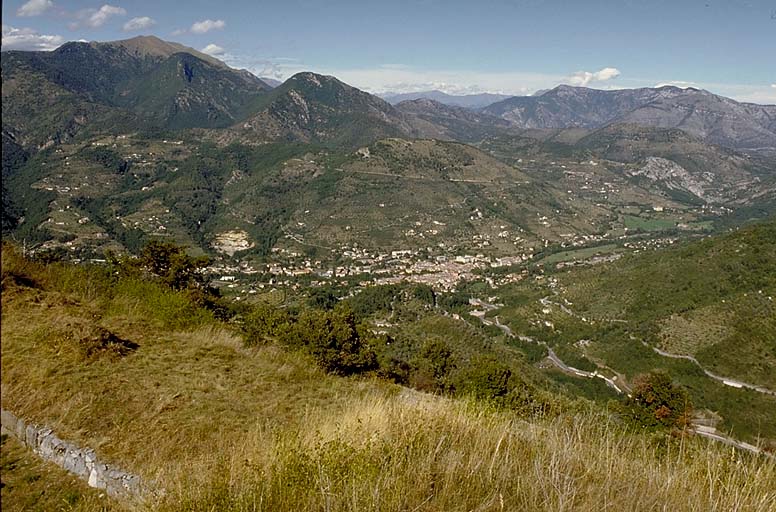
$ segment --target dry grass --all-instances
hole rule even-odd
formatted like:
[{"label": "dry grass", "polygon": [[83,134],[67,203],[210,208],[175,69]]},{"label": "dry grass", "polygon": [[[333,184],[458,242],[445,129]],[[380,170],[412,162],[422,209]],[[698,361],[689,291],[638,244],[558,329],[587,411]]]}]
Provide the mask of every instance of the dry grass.
[{"label": "dry grass", "polygon": [[36,456],[17,441],[4,435],[0,452],[0,473],[2,477],[2,508],[4,512],[44,512],[59,511],[68,512],[119,511],[126,509],[100,491],[91,488],[84,482],[51,463],[47,463]]},{"label": "dry grass", "polygon": [[515,510],[680,510],[684,511],[733,510],[771,511],[776,505],[776,467],[773,463],[721,450],[693,438],[661,443],[643,436],[626,435],[596,414],[531,423],[463,402],[432,399],[419,402],[401,395],[389,398],[366,397],[352,404],[344,415],[333,417],[321,410],[307,417],[303,428],[278,431],[256,429],[240,441],[179,472],[175,489],[161,509],[167,510],[424,510],[428,511]]},{"label": "dry grass", "polygon": [[[776,463],[766,458],[756,458],[693,438],[671,439],[626,433],[603,413],[564,415],[552,420],[527,420],[477,404],[422,395],[376,381],[348,380],[325,375],[307,358],[271,347],[246,350],[228,329],[204,317],[192,322],[150,309],[136,297],[139,288],[157,305],[169,302],[171,312],[180,306],[175,297],[128,284],[118,293],[100,295],[98,283],[63,286],[56,276],[47,275],[34,287],[12,282],[3,288],[2,329],[2,404],[16,414],[52,426],[63,438],[96,448],[100,456],[142,476],[162,493],[160,499],[144,506],[156,510],[401,510],[412,511],[527,510],[726,510],[767,511],[776,509]],[[130,352],[85,357],[80,340],[94,332],[83,325],[98,327],[139,346]]]}]

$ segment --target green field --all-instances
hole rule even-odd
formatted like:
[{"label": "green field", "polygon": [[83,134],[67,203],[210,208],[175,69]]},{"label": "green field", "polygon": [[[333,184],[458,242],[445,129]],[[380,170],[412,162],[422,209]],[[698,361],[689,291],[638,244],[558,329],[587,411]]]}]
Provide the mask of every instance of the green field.
[{"label": "green field", "polygon": [[677,222],[673,220],[663,219],[646,218],[629,215],[625,215],[623,218],[623,222],[626,228],[630,230],[655,231],[662,231],[676,228]]},{"label": "green field", "polygon": [[587,259],[596,256],[617,253],[620,246],[616,244],[607,244],[604,245],[554,253],[541,259],[536,262],[538,264],[553,264],[561,262]]}]

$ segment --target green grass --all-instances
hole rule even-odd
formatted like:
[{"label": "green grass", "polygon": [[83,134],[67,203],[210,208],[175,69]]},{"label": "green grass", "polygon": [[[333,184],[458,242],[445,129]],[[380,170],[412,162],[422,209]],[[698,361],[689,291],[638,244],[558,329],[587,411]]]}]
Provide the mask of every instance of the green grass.
[{"label": "green grass", "polygon": [[[495,312],[517,332],[550,342],[562,359],[575,366],[581,355],[631,379],[638,374],[656,369],[665,369],[679,382],[688,387],[696,408],[714,411],[723,417],[723,428],[745,439],[776,438],[776,400],[771,396],[725,386],[705,375],[692,363],[660,356],[641,344],[645,341],[674,353],[694,355],[705,368],[719,375],[775,389],[776,345],[775,282],[776,254],[776,224],[772,220],[733,233],[682,244],[677,247],[627,256],[613,263],[552,273],[558,284],[552,288],[546,285],[546,279],[530,279],[498,290],[499,300],[506,306]],[[544,314],[538,299],[549,295],[554,302],[570,301],[569,308],[579,316],[570,316],[552,305],[550,314]],[[583,338],[593,343],[580,354],[572,345]],[[543,327],[544,319],[553,322],[554,329]]]},{"label": "green grass", "polygon": [[631,230],[658,231],[672,229],[676,228],[676,221],[665,219],[659,219],[638,217],[629,215],[625,215],[623,218],[623,222],[626,228]]}]

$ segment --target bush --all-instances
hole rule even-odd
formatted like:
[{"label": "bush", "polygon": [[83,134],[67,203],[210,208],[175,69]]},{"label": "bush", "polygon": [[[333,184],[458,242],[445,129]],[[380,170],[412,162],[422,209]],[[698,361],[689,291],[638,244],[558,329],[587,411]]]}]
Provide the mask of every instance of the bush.
[{"label": "bush", "polygon": [[288,313],[283,310],[273,307],[267,304],[259,304],[253,308],[245,318],[243,323],[242,330],[245,340],[246,345],[256,345],[261,344],[276,337],[280,334],[289,329],[291,320]]},{"label": "bush", "polygon": [[181,290],[189,288],[206,288],[205,276],[199,271],[209,264],[209,259],[205,257],[194,258],[186,254],[185,248],[168,242],[151,241],[144,246],[137,258],[131,258],[126,256],[118,257],[110,251],[106,253],[106,258],[114,273],[122,277],[141,278],[149,275],[164,285],[175,290]]},{"label": "bush", "polygon": [[430,286],[423,284],[417,284],[411,291],[412,297],[426,304],[434,305],[435,301],[435,294],[433,290]]},{"label": "bush", "polygon": [[437,297],[437,302],[440,307],[448,311],[462,311],[468,308],[470,295],[465,292],[455,292],[453,293],[441,295]]},{"label": "bush", "polygon": [[343,308],[332,311],[309,310],[304,311],[282,340],[289,345],[307,349],[314,357],[319,365],[328,372],[340,375],[349,375],[377,369],[377,358],[373,349],[359,334],[352,311]]},{"label": "bush", "polygon": [[497,400],[506,396],[513,387],[511,382],[512,370],[506,365],[491,357],[481,356],[472,361],[465,371],[460,373],[456,379],[456,392],[471,395],[479,399],[492,400]]},{"label": "bush", "polygon": [[158,277],[163,284],[177,290],[204,285],[204,278],[198,271],[210,263],[207,257],[193,258],[187,255],[184,248],[171,243],[151,241],[141,251],[138,262],[145,270]]},{"label": "bush", "polygon": [[692,411],[692,406],[688,395],[685,389],[674,384],[668,374],[662,371],[654,371],[635,377],[632,395],[625,402],[625,415],[639,425],[650,428],[683,428],[690,424]]},{"label": "bush", "polygon": [[331,289],[327,287],[328,288],[318,288],[314,289],[309,293],[308,304],[311,307],[319,309],[330,310],[334,308],[338,301],[337,297]]},{"label": "bush", "polygon": [[354,296],[347,299],[348,308],[349,306],[359,318],[365,318],[380,311],[387,312],[393,310],[393,304],[397,299],[402,290],[399,285],[378,285],[365,288],[359,293]]},{"label": "bush", "polygon": [[418,355],[412,362],[412,371],[409,381],[412,387],[425,391],[450,391],[454,388],[449,376],[456,366],[452,351],[446,343],[440,340],[433,339],[426,342]]}]

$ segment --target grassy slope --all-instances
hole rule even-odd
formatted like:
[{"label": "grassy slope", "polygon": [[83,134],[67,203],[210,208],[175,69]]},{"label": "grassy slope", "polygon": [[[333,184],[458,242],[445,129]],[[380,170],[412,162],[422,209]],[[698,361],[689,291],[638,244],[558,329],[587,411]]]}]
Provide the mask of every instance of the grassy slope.
[{"label": "grassy slope", "polygon": [[106,512],[124,510],[121,506],[104,496],[101,492],[91,488],[84,482],[54,465],[43,461],[14,439],[3,435],[0,453],[0,471],[2,475],[2,509],[7,512],[46,512],[53,511],[82,512],[98,510]]},{"label": "grassy slope", "polygon": [[[776,463],[732,452],[693,438],[668,439],[625,433],[603,415],[590,413],[529,421],[479,405],[405,391],[376,381],[339,379],[322,374],[307,358],[271,347],[246,350],[227,329],[177,296],[146,283],[126,282],[114,288],[102,284],[97,273],[70,267],[38,268],[4,249],[2,309],[2,405],[24,417],[50,425],[64,438],[94,447],[100,455],[146,477],[168,491],[156,510],[598,510],[604,505],[621,510],[645,510],[667,507],[677,510],[768,510],[776,499],[770,483],[776,478]],[[98,324],[139,347],[121,356],[120,351],[98,350],[87,356],[87,340]]]}]

